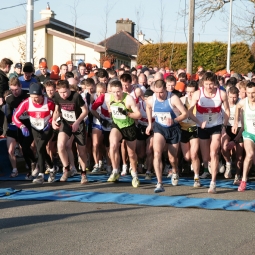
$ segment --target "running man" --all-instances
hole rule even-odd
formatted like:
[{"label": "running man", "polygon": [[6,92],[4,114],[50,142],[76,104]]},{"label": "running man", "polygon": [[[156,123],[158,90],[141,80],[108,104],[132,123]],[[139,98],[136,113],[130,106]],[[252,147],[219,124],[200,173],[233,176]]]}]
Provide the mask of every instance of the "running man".
[{"label": "running man", "polygon": [[[233,184],[235,185],[239,185],[241,181],[240,178],[241,171],[243,163],[243,139],[242,135],[243,129],[241,121],[242,117],[239,114],[238,127],[237,134],[232,133],[232,128],[235,122],[235,116],[236,106],[239,100],[238,98],[239,90],[235,87],[230,87],[228,91],[228,100],[230,108],[230,114],[229,121],[227,125],[223,130],[221,142],[222,146],[221,152],[226,162],[226,168],[224,176],[228,179],[232,177],[232,171],[231,158],[232,162],[236,159],[236,173],[235,178]],[[223,111],[224,113],[224,106]]]},{"label": "running man", "polygon": [[[184,120],[180,122],[181,128],[181,148],[183,155],[184,159],[187,161],[191,161],[192,166],[194,171],[194,187],[196,188],[201,186],[200,183],[199,175],[200,167],[200,162],[198,154],[199,152],[199,141],[197,133],[197,127],[195,122],[189,117]],[[186,88],[186,96],[182,97],[181,96],[181,100],[186,109],[189,109],[192,100],[192,96],[198,89],[198,85],[196,81],[189,82]]]},{"label": "running man", "polygon": [[239,101],[240,102],[236,105],[235,120],[234,124],[232,128],[232,131],[235,135],[238,131],[238,122],[240,115],[240,110],[244,111],[243,112],[244,130],[242,134],[244,142],[245,158],[243,164],[243,173],[242,180],[238,188],[238,191],[242,192],[246,190],[248,174],[252,165],[255,152],[255,96],[255,82],[249,82],[246,86],[246,91],[247,97]]},{"label": "running man", "polygon": [[[208,162],[211,161],[211,171],[212,177],[208,193],[216,193],[216,178],[218,170],[219,159],[219,155],[222,125],[224,130],[227,125],[228,121],[230,112],[229,111],[229,106],[226,92],[220,89],[216,86],[217,82],[217,76],[210,72],[206,72],[203,76],[201,81],[202,87],[200,87],[198,91],[194,92],[192,97],[192,101],[190,106],[189,113],[190,118],[197,124],[198,128],[198,134],[200,146],[200,149],[204,166],[204,170],[208,173]],[[224,118],[222,117],[222,113],[221,109],[223,103],[225,111]],[[193,112],[196,105],[196,117]]]},{"label": "running man", "polygon": [[130,162],[132,169],[131,173],[132,177],[132,183],[133,187],[138,187],[140,183],[138,178],[137,171],[137,156],[135,151],[136,149],[136,128],[134,119],[141,119],[141,114],[138,107],[135,102],[134,98],[123,91],[121,82],[116,80],[116,81],[111,82],[111,95],[106,102],[108,107],[108,109],[111,114],[113,121],[112,128],[110,134],[110,156],[112,163],[113,170],[108,180],[110,182],[114,182],[119,179],[119,174],[120,160],[119,149],[122,139],[125,139],[127,145],[127,149]]},{"label": "running man", "polygon": [[154,113],[155,119],[153,130],[154,134],[153,141],[154,158],[153,162],[154,168],[158,182],[154,191],[156,193],[163,192],[165,191],[163,186],[162,179],[162,172],[163,168],[162,159],[162,155],[166,144],[167,144],[168,154],[169,160],[172,166],[173,175],[171,181],[173,186],[177,186],[179,181],[178,166],[178,151],[179,145],[181,138],[181,132],[179,122],[182,121],[188,117],[188,114],[186,109],[178,97],[171,92],[167,92],[165,81],[161,80],[157,80],[154,85],[154,92],[153,96],[149,97],[146,102],[146,110],[148,121],[148,125],[146,129],[146,134],[149,135],[152,129],[152,112]]},{"label": "running man", "polygon": [[47,152],[46,147],[48,143],[52,136],[53,131],[51,126],[52,118],[52,112],[54,112],[55,106],[54,102],[49,99],[43,95],[41,85],[37,83],[31,83],[29,89],[30,97],[23,101],[18,107],[15,112],[13,116],[13,120],[16,126],[21,129],[24,136],[29,136],[31,131],[21,122],[19,118],[26,112],[29,118],[31,124],[33,137],[35,142],[38,158],[38,172],[32,176],[36,176],[32,183],[43,184],[44,181],[45,163],[50,167],[50,174],[48,180],[50,183],[55,181],[55,170],[51,159]]}]

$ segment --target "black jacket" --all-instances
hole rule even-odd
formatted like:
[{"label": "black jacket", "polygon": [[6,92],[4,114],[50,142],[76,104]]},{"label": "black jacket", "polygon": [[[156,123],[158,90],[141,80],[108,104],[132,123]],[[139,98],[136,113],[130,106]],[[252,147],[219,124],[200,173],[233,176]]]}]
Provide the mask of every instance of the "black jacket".
[{"label": "black jacket", "polygon": [[9,89],[9,80],[6,74],[7,73],[4,73],[0,68],[0,98],[3,98],[3,95],[5,91]]}]

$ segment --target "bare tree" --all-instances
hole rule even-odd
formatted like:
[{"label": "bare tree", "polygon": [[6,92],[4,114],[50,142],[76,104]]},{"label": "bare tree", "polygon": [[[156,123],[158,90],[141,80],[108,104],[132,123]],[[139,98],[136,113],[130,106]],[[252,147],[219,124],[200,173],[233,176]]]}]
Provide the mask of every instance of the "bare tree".
[{"label": "bare tree", "polygon": [[164,25],[163,26],[165,12],[164,11],[165,7],[163,3],[163,0],[160,0],[160,25],[159,42],[159,48],[158,65],[160,68],[161,64],[161,50],[163,41]]},{"label": "bare tree", "polygon": [[[238,8],[238,12],[233,15],[232,27],[233,25],[234,36],[239,37],[246,40],[255,40],[255,18],[254,20],[255,13],[255,0],[241,0],[242,8]],[[224,7],[231,2],[229,0],[196,0],[196,6],[195,4],[196,14],[196,19],[202,21],[202,27],[204,28],[206,23],[218,12],[220,11],[225,15],[222,15],[224,21],[226,21],[224,16],[228,17],[228,11]],[[223,24],[226,24],[226,31],[227,29],[227,23],[223,21]],[[187,15],[184,10],[183,15]],[[238,2],[235,0],[233,0],[233,2]]]},{"label": "bare tree", "polygon": [[138,35],[141,31],[141,20],[144,14],[141,4],[141,1],[137,9],[135,9],[136,19],[136,32],[137,40],[138,38],[139,40]]}]

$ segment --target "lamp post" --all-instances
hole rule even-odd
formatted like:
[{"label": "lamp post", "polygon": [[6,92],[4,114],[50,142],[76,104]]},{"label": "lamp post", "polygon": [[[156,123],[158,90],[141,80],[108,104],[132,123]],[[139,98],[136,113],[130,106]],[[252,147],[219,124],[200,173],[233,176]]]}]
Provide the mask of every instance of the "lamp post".
[{"label": "lamp post", "polygon": [[34,12],[34,0],[27,0],[27,16],[26,33],[26,62],[30,62],[33,63],[33,34]]},{"label": "lamp post", "polygon": [[230,73],[230,66],[231,50],[231,38],[232,22],[232,12],[233,0],[230,0],[230,7],[229,22],[228,40],[227,55],[227,72]]}]

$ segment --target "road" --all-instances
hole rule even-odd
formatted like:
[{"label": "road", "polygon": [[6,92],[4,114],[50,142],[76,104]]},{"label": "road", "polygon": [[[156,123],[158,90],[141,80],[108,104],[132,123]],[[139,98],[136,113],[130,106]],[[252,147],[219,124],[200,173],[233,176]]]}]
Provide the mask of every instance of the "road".
[{"label": "road", "polygon": [[[0,200],[0,254],[21,255],[59,254],[63,255],[90,254],[149,254],[247,254],[255,254],[254,240],[255,233],[254,212],[238,211],[210,210],[190,208],[156,207],[129,205],[95,203],[31,201],[20,201]],[[35,190],[64,190],[137,193],[142,194],[153,194],[154,185],[145,184],[136,189],[132,188],[130,184],[124,183],[111,184],[107,183],[90,183],[82,187],[79,183],[59,183],[36,185],[26,181],[0,181],[0,188],[11,187],[16,189]],[[158,195],[169,196],[184,195],[190,197],[209,197],[221,199],[234,199],[250,200],[254,199],[255,191],[247,191],[243,193],[227,189],[219,189],[216,195],[208,194],[206,188],[194,189],[193,187],[183,186],[172,187],[168,185],[165,192]]]}]

